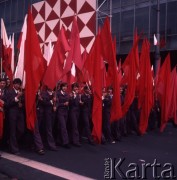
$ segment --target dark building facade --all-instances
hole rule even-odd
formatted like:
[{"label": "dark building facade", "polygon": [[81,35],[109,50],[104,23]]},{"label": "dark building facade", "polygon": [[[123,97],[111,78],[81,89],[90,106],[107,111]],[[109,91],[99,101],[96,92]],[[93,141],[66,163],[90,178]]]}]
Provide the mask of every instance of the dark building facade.
[{"label": "dark building facade", "polygon": [[[117,51],[118,55],[124,59],[126,55],[129,51],[132,45],[133,41],[133,33],[135,28],[137,28],[139,33],[143,34],[142,39],[145,35],[148,38],[151,44],[151,58],[153,62],[155,51],[155,47],[153,44],[153,37],[155,33],[156,35],[157,29],[157,0],[106,0],[108,1],[99,0],[98,7],[99,5],[98,20],[100,26],[102,24],[106,15],[110,15],[112,22],[112,32],[113,36],[116,36],[117,42]],[[160,54],[163,60],[168,52],[171,52],[172,67],[177,63],[177,0],[160,0],[160,27],[159,25],[160,33],[160,38],[162,43],[164,43],[160,50]]]}]

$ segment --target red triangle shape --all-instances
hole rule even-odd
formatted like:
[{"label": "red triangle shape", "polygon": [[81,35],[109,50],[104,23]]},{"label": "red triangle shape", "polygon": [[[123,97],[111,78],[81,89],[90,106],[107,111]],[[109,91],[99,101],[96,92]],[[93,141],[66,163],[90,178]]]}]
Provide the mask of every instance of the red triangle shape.
[{"label": "red triangle shape", "polygon": [[53,8],[55,5],[57,1],[58,0],[47,0],[47,3]]},{"label": "red triangle shape", "polygon": [[60,22],[58,22],[54,28],[53,31],[54,34],[58,37],[60,26]]},{"label": "red triangle shape", "polygon": [[33,19],[35,19],[38,14],[38,12],[34,6],[32,6],[32,11]]},{"label": "red triangle shape", "polygon": [[69,27],[70,25],[73,21],[73,16],[68,16],[70,17],[61,18],[61,19],[66,26]]},{"label": "red triangle shape", "polygon": [[38,34],[39,43],[43,43],[43,41],[39,35]]},{"label": "red triangle shape", "polygon": [[39,12],[40,16],[41,15],[44,20],[45,20],[45,3],[44,3]]},{"label": "red triangle shape", "polygon": [[80,42],[83,47],[86,48],[89,44],[93,38],[93,35],[92,37],[88,37],[80,38]]},{"label": "red triangle shape", "polygon": [[61,0],[60,11],[60,15],[62,18],[62,16],[68,5],[64,0]]},{"label": "red triangle shape", "polygon": [[51,32],[51,31],[50,27],[46,24],[45,25],[45,41],[47,39]]},{"label": "red triangle shape", "polygon": [[36,30],[38,33],[44,24],[44,22],[40,23],[35,24]]},{"label": "red triangle shape", "polygon": [[92,32],[95,34],[96,34],[96,13],[93,14],[93,15],[87,23],[86,25],[91,31]]},{"label": "red triangle shape", "polygon": [[93,6],[92,8],[88,2],[85,2],[82,7],[78,13],[78,14],[82,14],[83,13],[95,11],[95,9],[93,9]]},{"label": "red triangle shape", "polygon": [[69,5],[72,10],[76,13],[76,4],[77,6],[76,2],[77,4],[76,0],[71,0],[70,4]]},{"label": "red triangle shape", "polygon": [[45,42],[44,45],[48,46],[49,42]]},{"label": "red triangle shape", "polygon": [[55,13],[56,12],[52,10],[47,19],[47,21],[57,19],[59,19],[59,16]]},{"label": "red triangle shape", "polygon": [[79,30],[79,32],[81,32],[85,25],[81,19],[77,16],[77,22]]}]

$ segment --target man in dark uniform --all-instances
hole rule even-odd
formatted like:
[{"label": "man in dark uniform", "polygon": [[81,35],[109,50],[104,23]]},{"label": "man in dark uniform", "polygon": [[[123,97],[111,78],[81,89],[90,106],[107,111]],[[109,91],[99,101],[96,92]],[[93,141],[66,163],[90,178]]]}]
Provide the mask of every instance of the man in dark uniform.
[{"label": "man in dark uniform", "polygon": [[129,108],[128,112],[127,113],[127,131],[129,134],[134,133],[138,134],[136,135],[141,135],[139,129],[139,115],[140,113],[138,107],[138,98],[136,95],[132,103]]},{"label": "man in dark uniform", "polygon": [[41,105],[43,109],[44,116],[43,116],[45,120],[45,130],[47,141],[47,143],[49,150],[55,151],[57,150],[53,136],[53,115],[55,107],[54,94],[54,92],[50,89],[47,87],[45,91],[44,89],[41,93]]},{"label": "man in dark uniform", "polygon": [[4,79],[0,79],[0,146],[2,142],[1,143],[4,133],[4,113],[5,99],[5,94],[6,80]]},{"label": "man in dark uniform", "polygon": [[102,125],[103,133],[106,140],[107,141],[111,143],[115,143],[115,141],[113,139],[111,132],[111,127],[110,120],[111,114],[110,116],[111,111],[112,101],[112,88],[110,87],[109,86],[105,95],[104,93],[102,98],[103,100],[102,118],[103,120]]},{"label": "man in dark uniform", "polygon": [[78,93],[79,91],[79,87],[77,83],[73,83],[75,84],[72,84],[72,91],[70,95],[69,106],[69,123],[71,126],[71,136],[72,142],[74,146],[80,147],[81,145],[79,141],[79,136],[78,125],[80,110],[81,97],[80,96]]},{"label": "man in dark uniform", "polygon": [[0,135],[0,140],[1,140],[4,134],[3,131],[4,133],[4,126],[3,128],[4,120],[4,112],[5,108],[4,110],[5,104],[6,86],[6,80],[2,78],[0,80],[0,132],[1,130]]},{"label": "man in dark uniform", "polygon": [[40,128],[44,117],[44,110],[42,106],[42,102],[43,100],[41,96],[41,92],[40,87],[36,95],[36,100],[37,118],[35,122],[35,127],[33,132],[33,136],[35,148],[36,152],[40,155],[44,155],[45,154],[44,147],[41,136]]},{"label": "man in dark uniform", "polygon": [[8,115],[9,133],[9,143],[10,151],[15,154],[17,154],[19,153],[19,149],[17,141],[17,136],[21,138],[23,134],[25,129],[24,112],[24,95],[21,90],[21,86],[22,82],[19,78],[17,78],[13,80],[13,87],[12,89],[8,91],[6,99],[7,99],[7,111]]},{"label": "man in dark uniform", "polygon": [[86,137],[87,137],[90,144],[93,145],[95,144],[93,139],[91,135],[91,129],[90,124],[92,112],[93,97],[92,97],[90,88],[87,86],[84,87],[84,92],[81,96],[81,110],[82,122],[82,126],[83,124],[82,129],[86,130],[85,131]]},{"label": "man in dark uniform", "polygon": [[67,83],[61,83],[60,88],[60,89],[57,93],[57,115],[58,127],[61,137],[61,139],[63,147],[68,148],[70,148],[69,141],[69,139],[67,129],[68,110],[69,106],[69,96],[67,92],[66,93],[67,89]]}]

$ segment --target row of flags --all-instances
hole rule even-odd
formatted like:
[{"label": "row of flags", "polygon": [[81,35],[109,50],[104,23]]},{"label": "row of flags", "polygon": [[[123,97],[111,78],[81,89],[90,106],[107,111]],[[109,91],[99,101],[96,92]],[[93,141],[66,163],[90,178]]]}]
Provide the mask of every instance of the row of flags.
[{"label": "row of flags", "polygon": [[[119,65],[117,65],[116,54],[116,40],[112,38],[109,20],[107,17],[102,28],[100,28],[89,54],[85,51],[81,56],[79,32],[76,18],[74,17],[69,41],[65,35],[65,28],[61,27],[55,47],[50,42],[45,50],[44,55],[42,55],[32,15],[29,8],[28,13],[25,17],[24,22],[18,43],[16,48],[19,50],[18,61],[16,67],[14,65],[14,42],[14,34],[11,41],[8,39],[3,20],[1,20],[1,39],[3,43],[2,52],[2,60],[4,70],[10,79],[17,78],[22,79],[23,84],[23,88],[25,88],[26,118],[28,129],[34,130],[34,126],[36,118],[36,106],[35,102],[38,89],[41,82],[53,90],[56,86],[58,81],[61,80],[71,84],[76,81],[83,82],[83,81],[92,86],[93,94],[94,98],[92,114],[93,128],[92,134],[97,142],[101,143],[102,127],[102,88],[107,87],[111,85],[113,88],[113,97],[111,111],[111,122],[116,121],[125,116],[136,95],[138,95],[138,108],[141,109],[139,129],[142,135],[145,133],[147,128],[149,115],[154,104],[154,96],[159,98],[161,106],[161,132],[164,129],[169,118],[173,117],[177,125],[176,109],[177,111],[177,81],[176,68],[171,73],[170,59],[170,55],[167,56],[165,61],[161,67],[159,66],[157,75],[154,77],[151,67],[150,60],[150,44],[148,39],[144,38],[140,56],[139,55],[138,45],[141,35],[138,36],[137,29],[134,34],[134,40],[133,45],[123,64],[119,60]],[[125,86],[127,87],[123,105],[121,104],[120,91],[120,86]]]}]

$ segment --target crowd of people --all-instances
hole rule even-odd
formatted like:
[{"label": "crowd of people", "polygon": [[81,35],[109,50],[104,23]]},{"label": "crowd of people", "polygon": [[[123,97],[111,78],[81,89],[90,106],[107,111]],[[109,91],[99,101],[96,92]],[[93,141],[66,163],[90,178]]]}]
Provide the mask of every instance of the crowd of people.
[{"label": "crowd of people", "polygon": [[[58,151],[58,145],[68,149],[72,147],[71,145],[78,147],[82,146],[83,137],[85,137],[90,145],[97,145],[92,135],[92,130],[93,126],[92,121],[92,114],[93,96],[91,87],[86,84],[79,85],[78,83],[74,83],[70,86],[63,82],[59,82],[58,85],[54,91],[46,87],[40,87],[36,95],[36,110],[37,114],[34,131],[29,131],[26,126],[25,115],[25,98],[24,91],[21,87],[22,83],[21,79],[15,78],[11,84],[5,79],[0,79],[0,101],[2,105],[0,109],[2,115],[3,113],[3,132],[0,146],[8,148],[9,151],[14,154],[19,154],[21,145],[25,145],[35,151],[39,154],[44,156],[46,148],[52,151]],[[101,143],[105,144],[110,143],[114,144],[123,137],[133,133],[134,134],[140,135],[139,128],[139,119],[140,111],[138,108],[138,99],[136,96],[126,115],[117,121],[110,123],[110,116],[113,93],[112,87],[103,88],[102,93],[102,134]],[[154,107],[152,109],[149,119],[149,125],[148,129],[154,129],[160,126],[160,109],[158,101],[155,101]],[[121,103],[123,104],[126,91],[126,86],[120,88]]]}]

